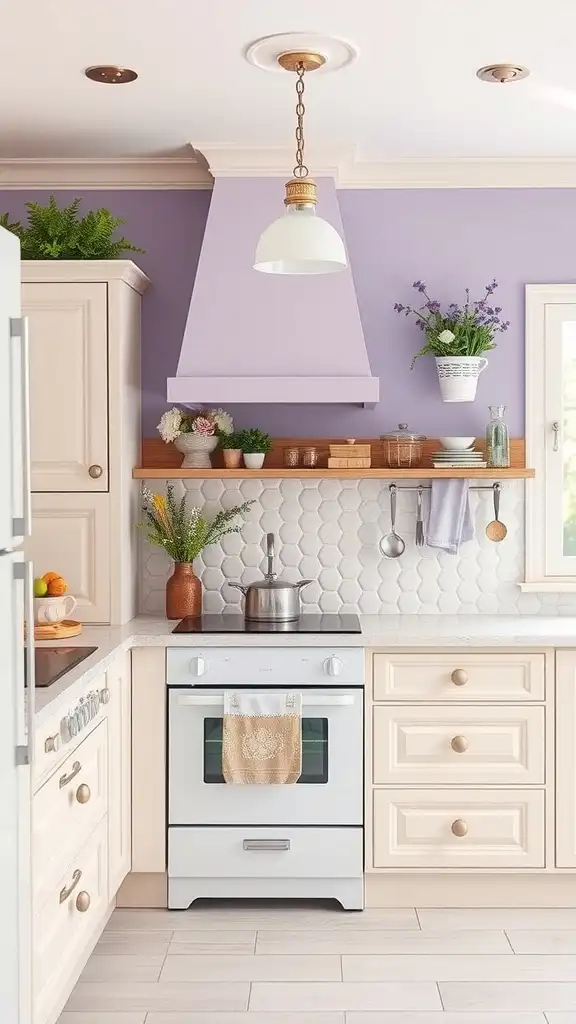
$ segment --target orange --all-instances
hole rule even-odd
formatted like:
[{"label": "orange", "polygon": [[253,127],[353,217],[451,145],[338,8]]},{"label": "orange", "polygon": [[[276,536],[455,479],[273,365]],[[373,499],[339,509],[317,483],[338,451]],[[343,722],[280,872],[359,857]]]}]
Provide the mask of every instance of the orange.
[{"label": "orange", "polygon": [[60,596],[65,594],[67,590],[67,583],[62,577],[57,577],[52,579],[48,584],[47,592],[48,596]]},{"label": "orange", "polygon": [[50,584],[53,580],[60,579],[60,574],[53,572],[47,572],[42,577],[46,584]]}]

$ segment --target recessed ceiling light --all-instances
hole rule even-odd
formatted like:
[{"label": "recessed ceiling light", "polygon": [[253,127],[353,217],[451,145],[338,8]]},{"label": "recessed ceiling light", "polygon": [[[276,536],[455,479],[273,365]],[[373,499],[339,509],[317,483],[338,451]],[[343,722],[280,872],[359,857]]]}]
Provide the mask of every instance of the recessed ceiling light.
[{"label": "recessed ceiling light", "polygon": [[87,68],[84,73],[87,78],[93,81],[106,84],[124,84],[135,81],[139,76],[134,70],[114,65],[95,65]]},{"label": "recessed ceiling light", "polygon": [[524,79],[530,74],[529,69],[520,65],[508,64],[494,64],[480,68],[476,73],[477,77],[483,81],[499,84],[506,84]]}]

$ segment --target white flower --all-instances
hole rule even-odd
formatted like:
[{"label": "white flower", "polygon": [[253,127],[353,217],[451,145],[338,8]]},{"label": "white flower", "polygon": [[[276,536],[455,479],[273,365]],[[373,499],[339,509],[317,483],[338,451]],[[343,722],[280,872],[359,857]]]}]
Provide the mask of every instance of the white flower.
[{"label": "white flower", "polygon": [[233,432],[233,420],[230,414],[220,408],[210,410],[208,415],[215,423],[219,433],[229,434]]},{"label": "white flower", "polygon": [[181,428],[182,418],[182,413],[179,408],[175,407],[163,414],[157,428],[163,440],[167,443],[174,441],[182,432]]},{"label": "white flower", "polygon": [[447,329],[439,333],[438,337],[438,341],[442,343],[447,345],[451,344],[455,337],[454,333]]}]

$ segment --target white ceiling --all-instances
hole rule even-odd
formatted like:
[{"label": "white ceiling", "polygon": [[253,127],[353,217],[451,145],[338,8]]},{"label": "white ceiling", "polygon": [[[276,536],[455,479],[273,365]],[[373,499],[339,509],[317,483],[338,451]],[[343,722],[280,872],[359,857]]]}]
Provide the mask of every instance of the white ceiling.
[{"label": "white ceiling", "polygon": [[[248,64],[242,56],[247,43],[263,35],[306,29],[347,39],[360,50],[356,64],[336,74],[308,78],[308,134],[319,147],[355,146],[363,161],[414,159],[576,157],[576,0],[331,0],[306,0],[299,10],[277,0],[212,0],[204,5],[192,0],[100,0],[92,4],[76,0],[1,0],[5,11],[0,49],[0,157],[78,157],[157,156],[183,153],[187,144],[282,146],[293,139],[293,81],[289,75],[268,74]],[[533,73],[528,80],[508,86],[482,84],[474,75],[479,65],[506,60],[527,65]],[[82,76],[87,65],[109,62],[133,67],[140,75],[136,83],[119,87],[94,84]]]}]

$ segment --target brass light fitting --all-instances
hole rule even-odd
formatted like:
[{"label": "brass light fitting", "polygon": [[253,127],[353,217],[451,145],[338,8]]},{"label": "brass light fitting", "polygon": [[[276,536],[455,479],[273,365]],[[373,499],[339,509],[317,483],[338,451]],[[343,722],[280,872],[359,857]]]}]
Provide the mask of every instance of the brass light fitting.
[{"label": "brass light fitting", "polygon": [[495,64],[482,67],[475,73],[480,80],[496,84],[506,84],[524,79],[530,74],[529,69],[523,66],[505,63],[506,64]]},{"label": "brass light fitting", "polygon": [[138,78],[138,74],[134,70],[114,65],[97,65],[86,68],[84,72],[85,76],[90,80],[104,84],[126,84],[134,81]]}]

